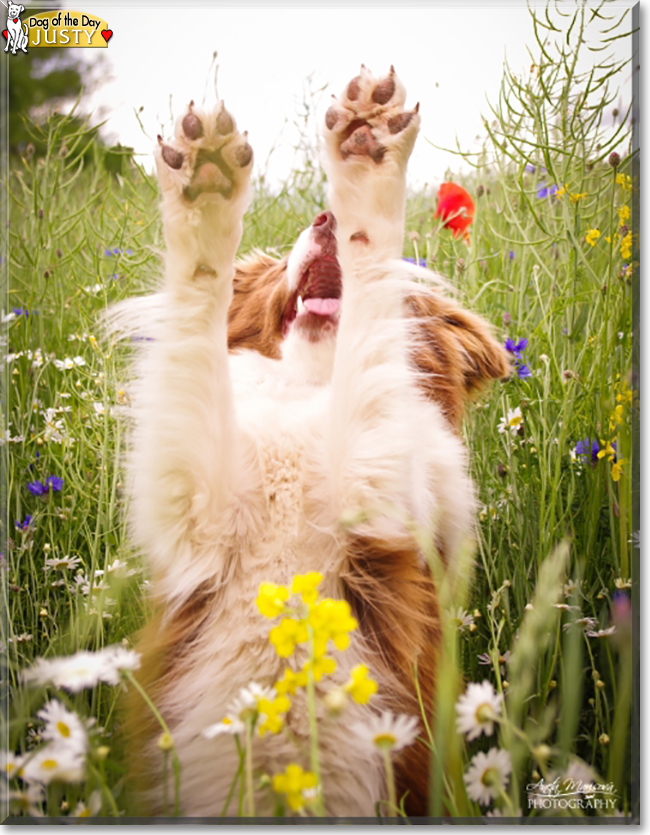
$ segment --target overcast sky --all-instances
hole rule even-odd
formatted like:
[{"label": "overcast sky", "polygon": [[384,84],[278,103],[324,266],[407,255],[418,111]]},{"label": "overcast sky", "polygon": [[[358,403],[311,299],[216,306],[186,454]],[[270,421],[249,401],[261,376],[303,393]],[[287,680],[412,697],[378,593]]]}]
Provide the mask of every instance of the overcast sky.
[{"label": "overcast sky", "polygon": [[[363,61],[377,76],[386,73],[392,63],[408,90],[407,106],[421,102],[422,130],[409,169],[412,184],[441,182],[447,167],[458,170],[461,161],[431,146],[456,147],[457,136],[464,151],[472,147],[477,134],[482,134],[482,115],[489,116],[488,100],[497,101],[506,56],[511,69],[528,75],[531,63],[527,45],[536,54],[531,19],[524,2],[470,4],[459,2],[445,8],[430,2],[427,7],[389,8],[368,5],[364,8],[290,8],[291,4],[255,6],[243,3],[232,9],[216,3],[134,4],[72,1],[65,6],[100,15],[114,34],[103,54],[110,77],[85,102],[107,123],[109,136],[149,156],[157,132],[170,135],[170,107],[176,115],[192,99],[200,103],[207,89],[213,53],[217,51],[218,91],[242,129],[247,129],[258,167],[264,165],[275,146],[268,168],[270,179],[283,179],[291,169],[299,134],[293,123],[301,120],[306,98],[316,109],[316,118],[306,128],[312,137],[321,123],[332,93],[339,95]],[[309,100],[309,91],[323,88],[325,92]],[[148,136],[143,133],[134,112],[143,108],[139,115]],[[630,2],[614,0],[621,13]],[[97,51],[84,50],[84,58],[92,60]],[[619,42],[619,55],[630,48]]]}]

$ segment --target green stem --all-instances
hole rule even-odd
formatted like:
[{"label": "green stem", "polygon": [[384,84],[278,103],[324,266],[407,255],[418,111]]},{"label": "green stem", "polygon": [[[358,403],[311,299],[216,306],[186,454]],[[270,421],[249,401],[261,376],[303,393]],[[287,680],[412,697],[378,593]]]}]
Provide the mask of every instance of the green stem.
[{"label": "green stem", "polygon": [[246,724],[246,738],[245,761],[247,805],[248,816],[254,819],[255,815],[254,793],[253,784],[253,770],[252,747],[252,741],[254,726],[249,720]]},{"label": "green stem", "polygon": [[387,748],[383,748],[382,752],[385,768],[388,794],[389,816],[393,817],[397,816],[397,800],[394,773],[390,750]]},{"label": "green stem", "polygon": [[128,681],[132,684],[139,693],[160,725],[163,731],[167,733],[172,741],[172,766],[174,774],[174,816],[179,816],[180,812],[180,774],[181,770],[180,763],[173,739],[173,737],[164,719],[151,700],[144,689],[130,671],[125,671],[124,675]]},{"label": "green stem", "polygon": [[309,625],[309,661],[307,689],[308,713],[310,740],[310,759],[311,769],[317,780],[318,792],[315,805],[316,813],[319,817],[324,817],[324,800],[320,766],[317,719],[316,714],[315,685],[313,675],[314,653],[313,628]]}]

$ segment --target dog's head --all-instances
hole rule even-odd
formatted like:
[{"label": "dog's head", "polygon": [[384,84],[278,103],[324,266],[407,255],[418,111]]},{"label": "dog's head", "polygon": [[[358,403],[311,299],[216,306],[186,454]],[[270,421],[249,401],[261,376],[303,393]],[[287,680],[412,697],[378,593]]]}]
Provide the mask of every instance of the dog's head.
[{"label": "dog's head", "polygon": [[8,10],[8,18],[18,18],[25,9],[23,5],[19,4],[9,3]]},{"label": "dog's head", "polygon": [[[316,382],[328,381],[331,371],[343,293],[341,269],[337,257],[336,220],[330,211],[317,215],[312,225],[301,233],[289,256],[279,260],[258,252],[237,263],[233,299],[229,313],[229,347],[251,349],[274,359],[287,358],[298,365],[306,378]],[[444,293],[422,289],[407,295],[404,314],[413,322],[412,361],[425,396],[437,402],[452,425],[458,428],[466,401],[488,381],[506,377],[510,371],[510,362],[503,346],[495,340],[487,323],[480,317],[465,310]]]}]

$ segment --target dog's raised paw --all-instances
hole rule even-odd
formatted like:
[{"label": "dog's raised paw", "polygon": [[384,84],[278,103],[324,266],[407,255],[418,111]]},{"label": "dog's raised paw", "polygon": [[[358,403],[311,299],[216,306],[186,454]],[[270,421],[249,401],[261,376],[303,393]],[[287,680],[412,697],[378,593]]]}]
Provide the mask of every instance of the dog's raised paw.
[{"label": "dog's raised paw", "polygon": [[247,140],[247,133],[237,133],[235,121],[222,102],[211,112],[203,112],[195,108],[192,101],[185,114],[176,121],[175,140],[166,144],[159,135],[157,158],[159,177],[163,191],[170,189],[180,192],[188,202],[193,203],[201,197],[208,199],[217,195],[229,199],[246,185],[252,164],[253,152]]},{"label": "dog's raised paw", "polygon": [[367,158],[376,164],[381,164],[387,154],[394,150],[403,152],[405,159],[410,154],[419,126],[419,105],[410,111],[404,109],[406,93],[392,66],[387,76],[378,80],[362,65],[360,73],[349,82],[342,97],[333,101],[325,116],[326,137],[331,150],[336,151],[342,160]]}]

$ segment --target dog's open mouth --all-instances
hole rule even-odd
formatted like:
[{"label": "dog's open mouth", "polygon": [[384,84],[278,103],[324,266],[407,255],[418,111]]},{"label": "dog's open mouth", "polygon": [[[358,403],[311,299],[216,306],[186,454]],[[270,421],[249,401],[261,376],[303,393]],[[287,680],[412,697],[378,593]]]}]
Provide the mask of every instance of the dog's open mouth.
[{"label": "dog's open mouth", "polygon": [[327,333],[335,331],[338,325],[342,292],[341,270],[337,258],[331,255],[319,255],[304,265],[297,288],[288,301],[283,318],[283,328],[285,336],[291,326],[298,328],[312,341],[319,339]]}]

